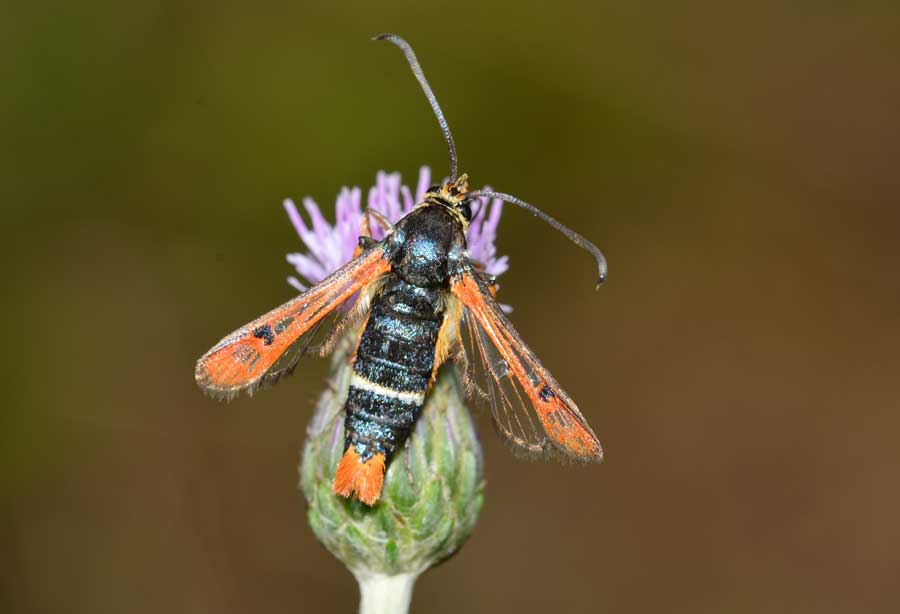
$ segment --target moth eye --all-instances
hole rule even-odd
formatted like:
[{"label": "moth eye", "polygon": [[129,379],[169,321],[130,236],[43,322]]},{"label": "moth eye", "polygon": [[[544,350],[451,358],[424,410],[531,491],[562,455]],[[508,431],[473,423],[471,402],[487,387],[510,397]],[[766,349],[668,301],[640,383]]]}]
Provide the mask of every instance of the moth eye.
[{"label": "moth eye", "polygon": [[463,200],[456,206],[468,223],[471,219],[472,215],[471,208],[471,204],[469,200]]}]

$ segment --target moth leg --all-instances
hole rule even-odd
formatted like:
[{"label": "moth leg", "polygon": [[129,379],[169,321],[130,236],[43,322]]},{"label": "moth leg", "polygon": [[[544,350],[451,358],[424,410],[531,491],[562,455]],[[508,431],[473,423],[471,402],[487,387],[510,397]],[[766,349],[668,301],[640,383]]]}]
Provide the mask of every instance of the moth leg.
[{"label": "moth leg", "polygon": [[471,260],[472,266],[474,267],[476,276],[487,285],[492,296],[496,298],[499,287],[496,280],[496,276],[485,273],[486,264],[480,261],[475,260]]},{"label": "moth leg", "polygon": [[377,241],[370,236],[361,235],[358,237],[358,241],[354,256],[355,257],[362,252],[378,243]]},{"label": "moth leg", "polygon": [[371,229],[368,215],[364,215],[361,222],[360,231],[357,246],[354,251],[353,258],[357,257],[364,251],[377,243],[371,235]]},{"label": "moth leg", "polygon": [[[498,287],[496,276],[488,274],[482,270],[477,270],[475,274],[480,279],[487,285],[490,292],[492,296],[496,298]],[[483,264],[482,267],[483,270]]]},{"label": "moth leg", "polygon": [[368,227],[368,219],[370,215],[379,225],[387,234],[393,230],[394,226],[382,213],[368,206],[366,210],[365,222]]},{"label": "moth leg", "polygon": [[378,243],[372,236],[370,221],[370,215],[386,233],[393,230],[393,226],[385,216],[376,210],[369,207],[363,217],[361,224],[357,247],[354,252],[354,258],[370,247]]}]

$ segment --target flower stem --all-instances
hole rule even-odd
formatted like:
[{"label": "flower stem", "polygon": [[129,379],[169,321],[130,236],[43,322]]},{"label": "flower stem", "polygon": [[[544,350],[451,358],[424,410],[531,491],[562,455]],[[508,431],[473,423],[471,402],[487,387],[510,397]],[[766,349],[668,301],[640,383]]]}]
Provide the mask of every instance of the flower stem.
[{"label": "flower stem", "polygon": [[357,574],[356,577],[360,588],[361,598],[359,614],[408,614],[413,587],[418,574],[412,573],[404,573],[391,576],[383,574]]}]

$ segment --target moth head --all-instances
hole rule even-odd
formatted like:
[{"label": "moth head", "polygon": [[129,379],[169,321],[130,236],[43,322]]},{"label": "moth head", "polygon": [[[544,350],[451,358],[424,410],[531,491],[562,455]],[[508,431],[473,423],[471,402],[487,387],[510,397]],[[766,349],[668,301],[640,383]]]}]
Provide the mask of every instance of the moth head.
[{"label": "moth head", "polygon": [[431,186],[425,194],[425,199],[435,202],[447,207],[461,218],[466,227],[472,218],[472,209],[471,204],[473,200],[468,197],[469,189],[469,183],[467,175],[463,174],[454,181],[448,182],[441,186],[437,185]]}]

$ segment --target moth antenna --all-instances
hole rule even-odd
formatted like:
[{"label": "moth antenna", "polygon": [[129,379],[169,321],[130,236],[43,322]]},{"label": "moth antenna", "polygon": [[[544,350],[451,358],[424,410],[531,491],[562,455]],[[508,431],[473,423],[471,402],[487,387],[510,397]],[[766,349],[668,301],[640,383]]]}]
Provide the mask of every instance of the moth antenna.
[{"label": "moth antenna", "polygon": [[598,267],[598,277],[597,288],[606,281],[607,273],[607,265],[606,260],[601,251],[591,242],[576,232],[570,229],[554,218],[532,205],[514,196],[508,194],[484,190],[478,190],[469,192],[468,197],[473,198],[479,197],[496,198],[508,203],[518,206],[530,212],[535,216],[541,219],[560,232],[578,246],[587,251],[596,259]]},{"label": "moth antenna", "polygon": [[386,40],[398,46],[403,52],[415,76],[423,90],[437,119],[448,147],[450,162],[450,183],[454,182],[458,175],[458,160],[454,140],[449,127],[438,102],[422,70],[415,53],[409,44],[401,37],[395,34],[385,33],[374,36],[372,40]]}]

